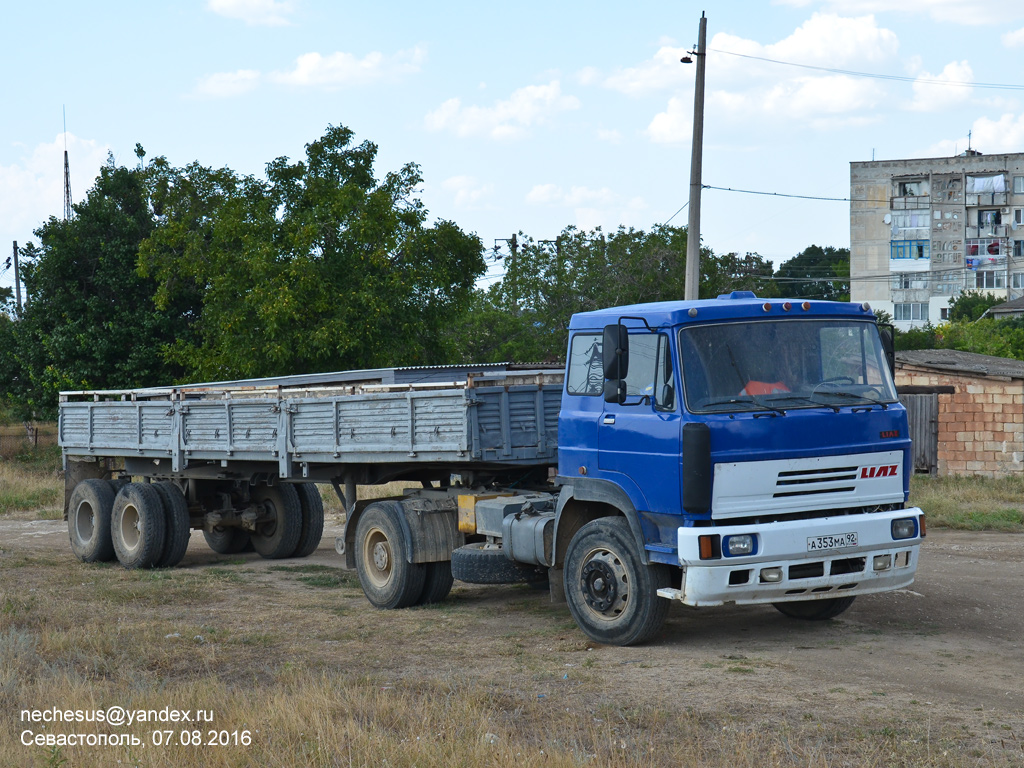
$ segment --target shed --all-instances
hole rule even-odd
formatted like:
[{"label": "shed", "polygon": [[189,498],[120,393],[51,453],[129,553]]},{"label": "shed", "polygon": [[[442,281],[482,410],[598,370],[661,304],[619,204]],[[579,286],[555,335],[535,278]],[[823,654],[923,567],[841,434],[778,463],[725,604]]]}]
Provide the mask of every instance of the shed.
[{"label": "shed", "polygon": [[[915,446],[915,468],[931,471],[941,475],[955,474],[997,477],[1024,471],[1024,361],[946,349],[900,351],[896,353],[896,385],[901,398],[908,409]],[[930,461],[932,466],[920,466]]]}]

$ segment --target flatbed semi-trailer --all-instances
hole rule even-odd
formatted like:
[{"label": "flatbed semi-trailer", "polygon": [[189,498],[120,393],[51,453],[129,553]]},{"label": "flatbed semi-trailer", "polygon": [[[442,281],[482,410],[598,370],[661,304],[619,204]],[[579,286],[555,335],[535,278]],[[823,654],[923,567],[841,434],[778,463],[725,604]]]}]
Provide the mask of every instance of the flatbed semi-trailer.
[{"label": "flatbed semi-trailer", "polygon": [[[168,567],[182,560],[191,530],[200,529],[214,550],[234,553],[250,546],[267,558],[306,556],[320,544],[323,506],[314,483],[330,483],[343,501],[347,521],[335,547],[377,607],[394,608],[443,600],[455,578],[476,583],[549,582],[553,597],[564,598],[583,631],[598,641],[629,645],[655,635],[670,604],[771,603],[791,617],[825,619],[844,611],[857,595],[903,587],[912,582],[924,529],[921,511],[906,506],[909,468],[906,417],[891,381],[891,356],[866,305],[762,300],[746,293],[707,301],[639,305],[576,315],[571,323],[566,367],[491,365],[385,369],[129,390],[61,393],[60,434],[66,469],[66,508],[72,549],[82,561],[118,559],[127,567]],[[356,502],[357,485],[415,481],[422,487],[383,501]]]}]

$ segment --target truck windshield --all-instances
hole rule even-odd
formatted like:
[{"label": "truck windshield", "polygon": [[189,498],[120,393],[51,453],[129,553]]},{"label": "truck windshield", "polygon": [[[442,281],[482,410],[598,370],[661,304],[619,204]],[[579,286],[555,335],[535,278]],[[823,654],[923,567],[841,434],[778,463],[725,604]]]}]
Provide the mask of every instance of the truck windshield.
[{"label": "truck windshield", "polygon": [[679,331],[686,405],[691,412],[778,411],[800,408],[831,407],[895,402],[897,398],[876,327],[869,321],[839,320],[797,320],[726,323],[685,328]]}]

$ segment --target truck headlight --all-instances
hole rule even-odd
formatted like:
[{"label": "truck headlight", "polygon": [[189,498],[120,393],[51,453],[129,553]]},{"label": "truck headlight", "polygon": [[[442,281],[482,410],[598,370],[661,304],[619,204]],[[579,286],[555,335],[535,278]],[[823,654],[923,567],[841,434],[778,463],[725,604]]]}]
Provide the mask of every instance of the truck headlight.
[{"label": "truck headlight", "polygon": [[900,540],[914,538],[917,534],[917,522],[915,518],[904,518],[893,520],[891,524],[891,535],[894,540]]},{"label": "truck headlight", "polygon": [[734,535],[725,537],[723,544],[723,548],[727,556],[734,556],[751,555],[756,553],[756,539],[754,535],[748,534]]}]

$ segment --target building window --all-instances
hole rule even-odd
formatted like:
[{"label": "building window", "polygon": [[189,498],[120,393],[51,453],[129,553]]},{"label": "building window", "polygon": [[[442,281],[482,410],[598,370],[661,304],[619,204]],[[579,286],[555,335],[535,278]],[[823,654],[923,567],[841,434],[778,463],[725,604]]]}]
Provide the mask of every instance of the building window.
[{"label": "building window", "polygon": [[969,257],[992,257],[1001,255],[1000,239],[995,238],[979,238],[966,240],[966,255]]},{"label": "building window", "polygon": [[894,306],[894,320],[899,321],[928,320],[928,305],[925,303],[896,303]]},{"label": "building window", "polygon": [[982,209],[978,211],[978,227],[984,229],[990,229],[1001,224],[1001,214],[999,209]]},{"label": "building window", "polygon": [[948,321],[949,317],[949,308],[945,307],[940,308],[940,320],[944,321]]},{"label": "building window", "polygon": [[901,241],[891,241],[891,259],[928,259],[930,254],[929,251],[929,240],[901,240]]},{"label": "building window", "polygon": [[1024,209],[1018,208],[1014,210],[1014,216],[1013,220],[1015,224],[1019,226],[1024,224]]},{"label": "building window", "polygon": [[1011,287],[1015,289],[1020,289],[1024,288],[1024,272],[1013,272],[1011,275]]},{"label": "building window", "polygon": [[1013,254],[1014,258],[1024,258],[1024,240],[1015,240],[1013,248]]},{"label": "building window", "polygon": [[906,290],[910,288],[910,275],[907,273],[898,273],[892,276],[892,288],[895,290]]},{"label": "building window", "polygon": [[1013,194],[1024,194],[1024,176],[1013,176]]},{"label": "building window", "polygon": [[1005,288],[1005,272],[1002,270],[978,270],[975,274],[975,288],[980,289],[1000,289]]},{"label": "building window", "polygon": [[900,181],[897,186],[898,196],[902,197],[913,196],[927,196],[929,193],[929,181],[926,179],[916,179],[914,180]]},{"label": "building window", "polygon": [[892,212],[892,225],[898,229],[919,228],[923,228],[928,229],[931,225],[931,214],[928,208],[903,211],[896,211]]}]

